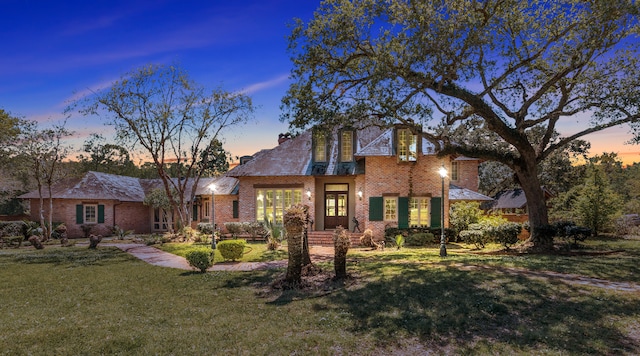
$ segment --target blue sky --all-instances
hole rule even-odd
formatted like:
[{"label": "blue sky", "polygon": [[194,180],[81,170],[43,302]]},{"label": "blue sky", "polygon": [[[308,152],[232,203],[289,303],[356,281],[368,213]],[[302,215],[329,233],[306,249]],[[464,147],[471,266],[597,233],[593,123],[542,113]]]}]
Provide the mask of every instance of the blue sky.
[{"label": "blue sky", "polygon": [[[108,85],[125,73],[146,64],[153,63],[166,64],[179,63],[195,81],[210,88],[221,86],[230,91],[244,90],[251,95],[258,108],[254,122],[225,136],[225,148],[235,156],[252,154],[261,149],[276,146],[278,133],[286,132],[288,124],[279,122],[279,102],[289,84],[288,76],[291,68],[286,39],[293,18],[310,19],[321,0],[129,0],[65,1],[3,0],[0,15],[0,37],[2,41],[2,54],[0,58],[0,107],[16,115],[39,121],[45,125],[58,122],[68,101],[85,93]],[[625,127],[611,129],[586,137],[592,144],[592,153],[616,152],[628,161],[640,162],[640,148],[621,144],[630,137]],[[67,127],[77,133],[74,143],[77,150],[89,134],[99,132],[108,136],[110,129],[100,120],[75,116],[67,122]],[[572,122],[565,127],[570,131]]]}]

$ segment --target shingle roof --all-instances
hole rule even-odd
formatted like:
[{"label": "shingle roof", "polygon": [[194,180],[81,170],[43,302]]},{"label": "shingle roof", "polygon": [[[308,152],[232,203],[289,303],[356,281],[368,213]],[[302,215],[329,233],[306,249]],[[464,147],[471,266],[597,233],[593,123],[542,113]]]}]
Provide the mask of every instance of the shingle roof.
[{"label": "shingle roof", "polygon": [[[152,190],[163,186],[160,179],[143,179],[132,177],[90,171],[80,178],[67,179],[56,183],[52,186],[52,196],[56,199],[108,200],[114,200],[132,202],[142,202],[147,194]],[[237,180],[226,177],[220,177],[220,184],[216,180],[217,190],[217,194],[232,194],[235,188],[236,193]],[[199,183],[195,193],[208,189],[206,187],[215,180],[212,178],[202,178]],[[35,190],[18,197],[24,199],[32,199],[39,198],[38,190]],[[48,189],[43,189],[43,198],[49,198]],[[189,193],[189,189],[187,189],[187,196]]]},{"label": "shingle roof", "polygon": [[521,209],[525,207],[527,203],[527,200],[525,194],[522,189],[512,189],[510,190],[506,190],[499,193],[495,197],[495,201],[491,208],[496,209]]},{"label": "shingle roof", "polygon": [[471,190],[453,185],[450,185],[449,194],[449,200],[454,201],[493,201],[493,198],[487,196]]}]

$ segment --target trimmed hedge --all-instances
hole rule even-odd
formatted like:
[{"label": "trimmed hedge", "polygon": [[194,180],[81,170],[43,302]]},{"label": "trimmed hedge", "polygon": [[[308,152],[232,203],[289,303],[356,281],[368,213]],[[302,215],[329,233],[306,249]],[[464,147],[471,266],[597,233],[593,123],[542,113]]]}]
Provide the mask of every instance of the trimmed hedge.
[{"label": "trimmed hedge", "polygon": [[244,253],[244,249],[246,244],[246,240],[240,239],[236,240],[224,240],[217,244],[217,248],[220,252],[221,256],[226,260],[230,260],[234,261],[240,259]]},{"label": "trimmed hedge", "polygon": [[185,257],[188,261],[189,265],[200,270],[203,274],[207,269],[213,265],[213,261],[212,250],[204,249],[200,249],[198,250],[194,250],[187,253]]}]

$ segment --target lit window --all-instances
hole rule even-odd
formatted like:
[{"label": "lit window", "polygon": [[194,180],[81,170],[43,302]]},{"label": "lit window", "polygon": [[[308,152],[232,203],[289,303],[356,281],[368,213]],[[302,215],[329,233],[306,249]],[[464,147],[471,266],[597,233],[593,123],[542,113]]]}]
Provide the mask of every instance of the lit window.
[{"label": "lit window", "polygon": [[89,224],[93,224],[97,223],[97,205],[84,205],[84,223]]},{"label": "lit window", "polygon": [[322,134],[319,134],[315,136],[315,140],[314,161],[317,162],[326,162],[327,158],[326,149],[326,136]]},{"label": "lit window", "polygon": [[340,162],[349,162],[353,161],[353,131],[343,131],[341,134],[341,157]]},{"label": "lit window", "polygon": [[451,179],[454,180],[458,180],[458,162],[454,161],[455,162],[451,162]]},{"label": "lit window", "polygon": [[257,221],[263,221],[267,219],[278,224],[282,224],[285,211],[292,206],[302,203],[302,188],[286,189],[258,189],[256,192],[256,217]]},{"label": "lit window", "polygon": [[410,130],[406,129],[400,129],[397,134],[398,138],[397,143],[398,160],[402,162],[416,161],[417,157],[417,135],[412,134]]},{"label": "lit window", "polygon": [[412,227],[422,227],[429,226],[429,219],[430,221],[429,210],[430,198],[422,197],[417,197],[411,199],[409,203],[409,225]]},{"label": "lit window", "polygon": [[397,221],[397,198],[395,197],[385,197],[384,200],[384,220],[387,221]]}]

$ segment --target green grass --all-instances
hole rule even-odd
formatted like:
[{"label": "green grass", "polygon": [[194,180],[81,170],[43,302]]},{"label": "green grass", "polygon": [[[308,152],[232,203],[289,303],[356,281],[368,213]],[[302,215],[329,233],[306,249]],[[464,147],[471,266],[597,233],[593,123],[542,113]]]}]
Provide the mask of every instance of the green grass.
[{"label": "green grass", "polygon": [[[367,251],[354,250],[349,256],[347,271],[354,276],[344,288],[311,296],[299,291],[265,291],[268,284],[282,276],[283,270],[247,272],[209,272],[203,274],[148,265],[114,248],[106,247],[90,250],[85,247],[0,250],[0,355],[27,354],[40,355],[63,354],[122,354],[133,355],[166,354],[265,354],[273,355],[312,354],[330,355],[339,354],[369,355],[388,354],[543,354],[547,355],[636,354],[640,353],[640,293],[623,292],[501,272],[498,267],[510,266],[546,270],[562,269],[564,264],[572,265],[569,270],[611,277],[618,271],[618,280],[632,282],[639,262],[640,242],[621,241],[593,241],[594,249],[624,249],[618,254],[583,257],[547,256],[508,256],[478,255],[452,244],[447,259],[438,258],[438,248]],[[462,264],[482,265],[489,268],[466,270],[457,268]]]},{"label": "green grass", "polygon": [[[265,262],[286,259],[287,255],[286,247],[275,251],[269,251],[264,242],[247,242],[247,243],[243,257],[238,261],[245,262]],[[210,249],[212,245],[201,243],[164,243],[166,244],[156,245],[154,247],[173,254],[185,257],[188,252],[197,249]],[[214,258],[214,262],[223,262],[224,260],[217,250]]]}]

